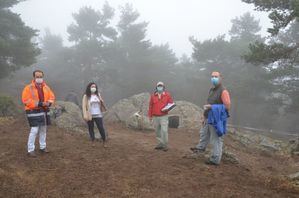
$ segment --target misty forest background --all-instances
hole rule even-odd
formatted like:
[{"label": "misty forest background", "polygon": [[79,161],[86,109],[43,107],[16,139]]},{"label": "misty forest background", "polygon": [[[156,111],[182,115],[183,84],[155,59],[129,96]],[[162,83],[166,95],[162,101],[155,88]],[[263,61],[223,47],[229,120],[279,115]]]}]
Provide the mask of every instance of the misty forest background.
[{"label": "misty forest background", "polygon": [[[229,89],[232,99],[231,124],[298,133],[299,127],[299,95],[298,91],[299,83],[299,25],[298,21],[299,11],[299,0],[284,1],[272,0],[242,0],[246,3],[254,4],[257,10],[268,12],[273,25],[268,31],[269,35],[265,37],[261,36],[259,20],[249,13],[245,13],[241,16],[232,19],[232,25],[229,32],[225,35],[220,35],[215,38],[201,41],[190,35],[189,40],[194,48],[191,57],[184,55],[178,58],[168,44],[155,45],[147,37],[147,29],[149,22],[141,21],[139,12],[130,4],[126,4],[117,9],[110,6],[107,2],[101,8],[83,7],[73,14],[73,23],[67,27],[69,45],[65,47],[62,36],[53,34],[49,28],[43,36],[37,31],[25,25],[19,15],[10,10],[16,4],[21,0],[0,0],[0,93],[17,97],[18,101],[23,87],[30,82],[34,68],[44,70],[46,81],[55,92],[58,99],[63,99],[71,92],[75,92],[80,100],[86,86],[92,80],[99,85],[106,103],[110,106],[119,100],[143,92],[152,92],[157,81],[163,81],[175,100],[186,100],[201,106],[205,103],[210,85],[210,71],[218,70],[223,74],[225,87]],[[121,14],[116,16],[116,10]]]}]

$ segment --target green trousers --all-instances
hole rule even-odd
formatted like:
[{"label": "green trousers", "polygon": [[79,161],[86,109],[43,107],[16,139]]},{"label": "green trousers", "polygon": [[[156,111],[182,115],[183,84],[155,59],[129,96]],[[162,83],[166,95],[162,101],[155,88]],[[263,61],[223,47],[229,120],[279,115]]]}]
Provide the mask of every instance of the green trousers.
[{"label": "green trousers", "polygon": [[154,121],[156,130],[156,137],[158,141],[158,145],[162,147],[167,147],[168,143],[168,115],[164,115],[166,116],[158,116],[154,117]]}]

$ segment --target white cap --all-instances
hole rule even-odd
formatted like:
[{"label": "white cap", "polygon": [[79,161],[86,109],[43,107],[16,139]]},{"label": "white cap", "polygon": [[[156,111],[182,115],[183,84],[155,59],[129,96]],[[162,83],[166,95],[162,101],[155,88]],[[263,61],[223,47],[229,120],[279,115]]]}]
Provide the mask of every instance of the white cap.
[{"label": "white cap", "polygon": [[157,83],[157,86],[161,85],[164,86],[164,83],[160,81],[160,82]]}]

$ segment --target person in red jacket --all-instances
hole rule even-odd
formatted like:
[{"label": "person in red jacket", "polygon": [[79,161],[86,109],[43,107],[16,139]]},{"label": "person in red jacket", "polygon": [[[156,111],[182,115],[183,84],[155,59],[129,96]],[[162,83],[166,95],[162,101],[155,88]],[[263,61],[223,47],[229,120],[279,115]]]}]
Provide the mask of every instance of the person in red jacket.
[{"label": "person in red jacket", "polygon": [[54,103],[55,99],[55,95],[47,84],[43,81],[44,73],[40,70],[35,70],[33,73],[33,79],[31,83],[25,86],[22,93],[22,101],[24,105],[28,121],[31,128],[27,143],[28,149],[28,155],[31,157],[36,157],[35,150],[35,140],[38,133],[39,135],[39,147],[40,147],[39,151],[42,153],[48,153],[48,150],[46,148],[46,139],[47,125],[50,125],[49,107]]},{"label": "person in red jacket", "polygon": [[170,93],[165,90],[165,86],[163,82],[158,82],[156,86],[156,91],[152,94],[150,98],[148,114],[150,121],[154,120],[155,125],[156,129],[156,137],[158,141],[158,145],[154,149],[166,151],[168,150],[168,110],[164,110],[163,108],[169,104],[173,104],[173,100],[170,94]]}]

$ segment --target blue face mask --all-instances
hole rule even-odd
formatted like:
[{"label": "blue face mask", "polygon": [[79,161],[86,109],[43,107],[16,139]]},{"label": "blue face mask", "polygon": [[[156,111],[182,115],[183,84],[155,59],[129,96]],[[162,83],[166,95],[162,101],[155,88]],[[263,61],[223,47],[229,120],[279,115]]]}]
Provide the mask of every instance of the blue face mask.
[{"label": "blue face mask", "polygon": [[164,88],[162,86],[158,86],[157,89],[158,92],[161,93],[163,92]]},{"label": "blue face mask", "polygon": [[214,86],[217,86],[219,83],[219,78],[217,77],[213,77],[212,76],[211,81]]}]

